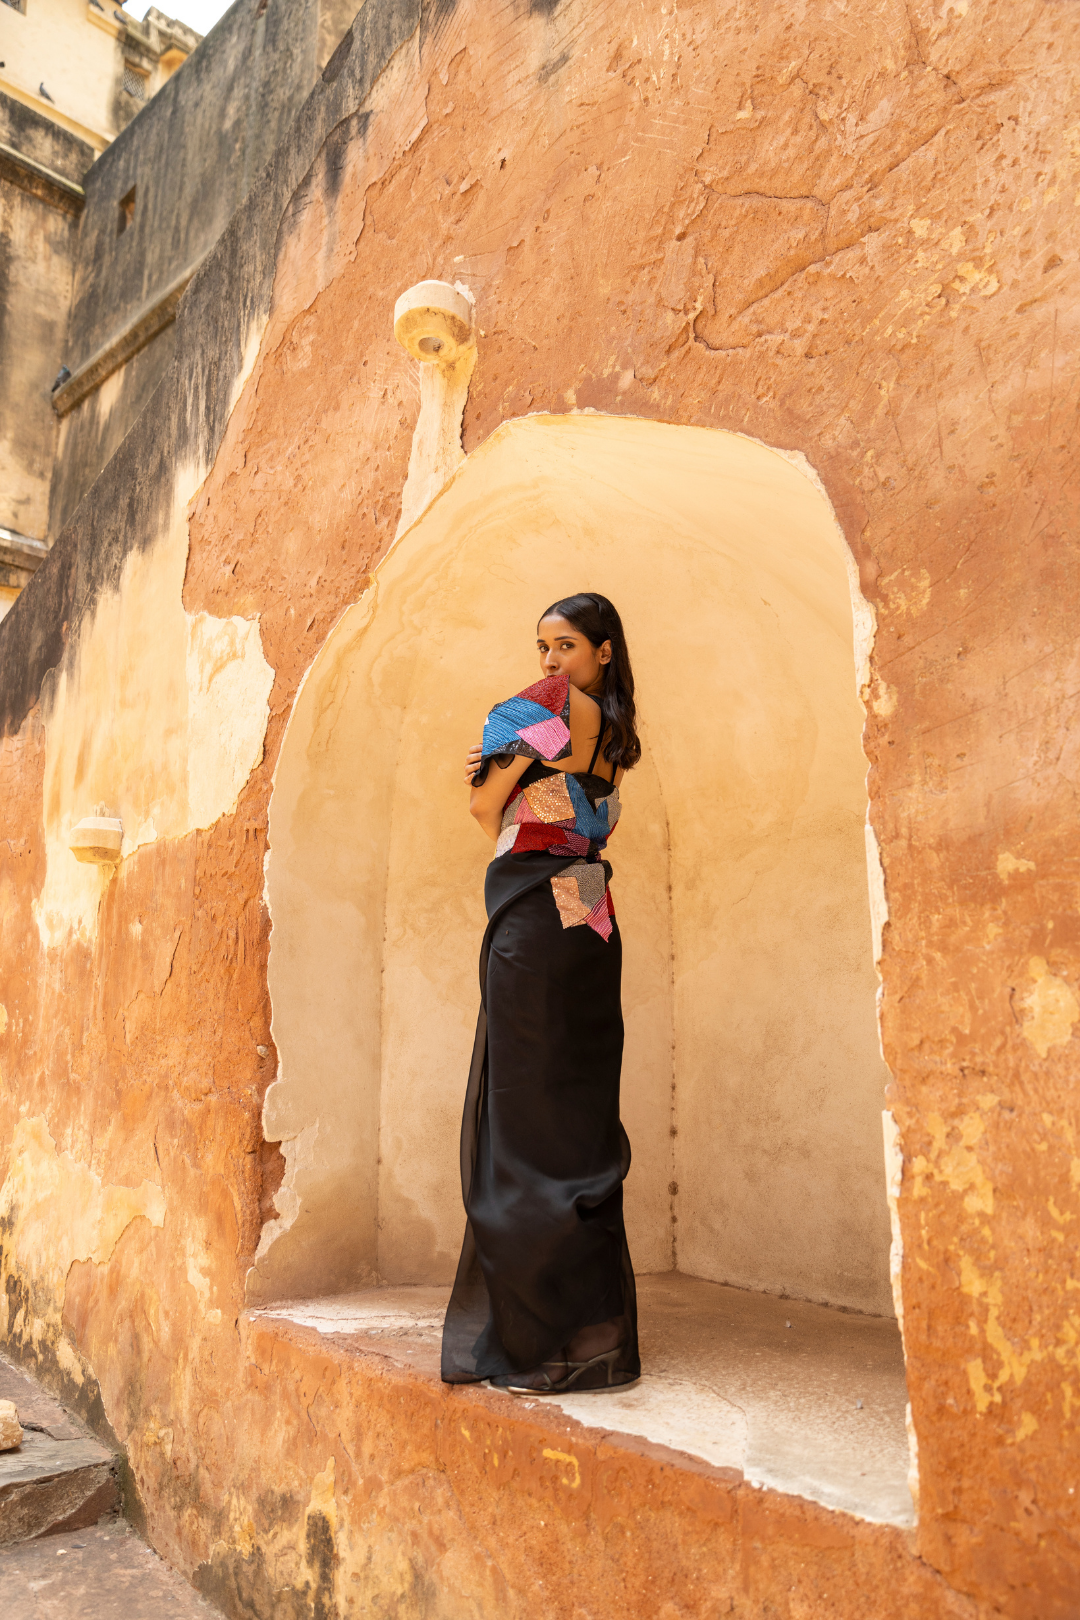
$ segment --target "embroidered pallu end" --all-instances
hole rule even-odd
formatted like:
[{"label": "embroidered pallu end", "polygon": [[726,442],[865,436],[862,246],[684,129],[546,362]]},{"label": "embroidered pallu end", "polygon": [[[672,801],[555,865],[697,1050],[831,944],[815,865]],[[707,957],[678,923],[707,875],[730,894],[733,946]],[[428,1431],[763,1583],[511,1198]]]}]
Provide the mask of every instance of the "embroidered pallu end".
[{"label": "embroidered pallu end", "polygon": [[553,676],[545,678],[493,707],[485,722],[482,742],[483,764],[494,757],[519,755],[550,762],[567,757],[572,751],[569,723],[569,677]]}]

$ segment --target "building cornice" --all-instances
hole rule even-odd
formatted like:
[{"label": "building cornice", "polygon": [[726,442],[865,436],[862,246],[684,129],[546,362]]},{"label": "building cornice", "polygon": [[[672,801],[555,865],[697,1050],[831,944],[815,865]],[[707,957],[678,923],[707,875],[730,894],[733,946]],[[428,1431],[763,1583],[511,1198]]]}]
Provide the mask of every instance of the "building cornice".
[{"label": "building cornice", "polygon": [[142,21],[117,12],[115,8],[103,12],[88,4],[87,9],[88,22],[117,39],[123,37],[159,57],[172,50],[180,51],[186,59],[201,41],[202,36],[173,19],[168,19],[153,9]]},{"label": "building cornice", "polygon": [[0,526],[0,585],[10,588],[21,589],[27,584],[48,553],[49,547],[46,542],[33,539]]},{"label": "building cornice", "polygon": [[61,211],[76,215],[80,214],[85,204],[85,192],[81,186],[4,143],[0,142],[0,177],[9,181],[20,189],[38,197]]},{"label": "building cornice", "polygon": [[129,21],[126,17],[123,23],[116,21],[112,15],[107,12],[101,12],[87,4],[87,20],[94,26],[115,38],[119,37],[126,29]]},{"label": "building cornice", "polygon": [[9,78],[0,75],[0,91],[14,100],[42,115],[50,122],[58,125],[91,145],[99,155],[114,140],[116,132],[105,131],[88,126],[66,114],[53,103],[15,83]]},{"label": "building cornice", "polygon": [[174,321],[181,297],[203,260],[204,255],[183,272],[160,294],[149,302],[117,333],[104,344],[86,361],[75,369],[72,374],[52,395],[53,407],[59,417],[64,417],[151,342],[157,335]]}]

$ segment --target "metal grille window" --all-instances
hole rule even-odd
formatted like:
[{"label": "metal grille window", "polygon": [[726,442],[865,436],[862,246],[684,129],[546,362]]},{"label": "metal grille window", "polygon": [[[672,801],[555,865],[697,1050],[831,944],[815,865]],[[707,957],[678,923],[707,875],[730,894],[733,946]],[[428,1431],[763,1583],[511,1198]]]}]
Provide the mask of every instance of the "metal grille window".
[{"label": "metal grille window", "polygon": [[125,61],[123,72],[123,89],[135,99],[142,101],[146,100],[147,75]]},{"label": "metal grille window", "polygon": [[25,0],[3,0],[4,3],[21,14],[25,14]]}]

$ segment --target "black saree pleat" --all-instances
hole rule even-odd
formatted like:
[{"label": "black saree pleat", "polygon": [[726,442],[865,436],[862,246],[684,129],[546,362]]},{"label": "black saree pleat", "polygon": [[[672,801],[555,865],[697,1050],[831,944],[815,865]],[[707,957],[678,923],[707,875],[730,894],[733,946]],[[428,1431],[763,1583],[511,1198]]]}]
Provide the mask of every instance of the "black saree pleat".
[{"label": "black saree pleat", "polygon": [[504,854],[489,865],[485,893],[489,920],[480,957],[481,1005],[468,1084],[461,1137],[461,1172],[467,1227],[443,1334],[442,1376],[448,1383],[469,1382],[525,1370],[557,1355],[581,1328],[620,1318],[622,1349],[613,1382],[625,1383],[639,1375],[635,1289],[623,1218],[623,1182],[630,1164],[630,1147],[618,1115],[623,1036],[621,1004],[621,942],[616,922],[606,942],[591,926],[563,926],[550,881],[574,861],[532,851]]}]

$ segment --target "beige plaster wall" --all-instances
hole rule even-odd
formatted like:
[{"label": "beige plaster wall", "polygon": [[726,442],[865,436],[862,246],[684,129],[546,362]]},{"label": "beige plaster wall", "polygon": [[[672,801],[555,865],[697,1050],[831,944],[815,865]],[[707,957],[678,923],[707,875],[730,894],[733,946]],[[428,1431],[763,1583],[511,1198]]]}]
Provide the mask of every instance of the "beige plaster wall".
[{"label": "beige plaster wall", "polygon": [[610,848],[625,955],[624,1115],[635,1153],[627,1190],[630,1242],[639,1271],[668,1268],[888,1313],[888,1232],[879,1116],[886,1073],[878,1052],[862,822],[865,803],[846,550],[826,499],[794,461],[738,435],[587,414],[511,421],[480,447],[380,566],[371,589],[331,635],[299,694],[278,761],[270,813],[267,889],[273,924],[270,981],[281,1076],[266,1095],[265,1134],[284,1143],[287,1174],[249,1286],[254,1297],[347,1285],[362,1277],[429,1283],[451,1277],[462,1228],[456,1139],[476,1007],[483,873],[490,849],[467,817],[459,763],[491,703],[533,679],[533,619],[550,599],[582,587],[608,591],[624,614],[639,683],[645,759],[624,785],[625,814]]},{"label": "beige plaster wall", "polygon": [[263,751],[273,672],[264,658],[258,620],[185,612],[182,594],[188,547],[186,501],[201,482],[197,466],[177,467],[171,521],[153,546],[129,552],[114,590],[101,592],[95,615],[64,661],[45,678],[43,806],[45,875],[32,907],[42,946],[49,950],[96,935],[101,897],[114,876],[112,868],[77,862],[69,848],[70,831],[82,817],[103,811],[123,821],[122,861],[145,845],[208,827],[231,810]]}]

